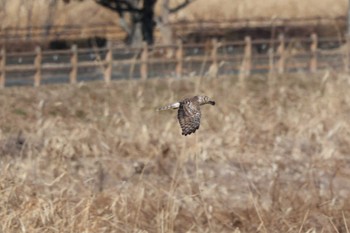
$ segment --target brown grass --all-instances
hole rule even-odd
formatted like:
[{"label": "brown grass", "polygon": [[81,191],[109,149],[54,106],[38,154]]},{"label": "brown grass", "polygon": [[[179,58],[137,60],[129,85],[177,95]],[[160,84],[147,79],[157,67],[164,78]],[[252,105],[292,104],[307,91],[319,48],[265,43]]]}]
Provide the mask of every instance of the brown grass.
[{"label": "brown grass", "polygon": [[[321,17],[337,17],[346,15],[348,2],[347,0],[310,0],[306,1],[300,0],[267,0],[263,1],[249,0],[196,0],[185,8],[175,14],[171,14],[171,21],[175,22],[179,20],[195,21],[202,20],[211,20],[217,21],[253,18],[261,17],[268,18],[298,18]],[[77,25],[88,26],[93,24],[108,23],[118,25],[118,15],[111,11],[101,7],[92,0],[77,1],[73,1],[69,4],[64,4],[63,1],[59,1],[55,8],[50,11],[49,6],[50,1],[44,0],[28,0],[24,1],[20,0],[0,0],[0,9],[1,29],[13,27],[43,26],[48,22],[54,25]],[[161,11],[162,0],[158,0],[156,7],[156,13],[159,15]],[[184,2],[184,0],[171,0],[171,6],[176,6]]]},{"label": "brown grass", "polygon": [[[297,0],[267,0],[263,1],[249,0],[200,0],[196,0],[186,8],[174,15],[172,15],[172,20],[186,20],[190,21],[205,20],[211,20],[218,21],[240,19],[259,18],[300,18],[323,17],[337,17],[346,15],[347,9],[348,1],[344,0],[320,0],[322,1],[312,0],[305,1]],[[173,0],[172,2],[175,6],[175,2],[183,2],[183,0]]]},{"label": "brown grass", "polygon": [[48,25],[80,25],[83,27],[87,27],[91,25],[102,24],[118,24],[118,15],[111,11],[100,6],[91,0],[87,0],[82,2],[73,1],[69,4],[66,4],[62,1],[57,1],[57,4],[50,8],[50,1],[44,0],[25,0],[27,1],[17,0],[10,1],[4,0],[0,0],[0,7],[1,30],[9,27],[14,28],[20,28],[32,26],[40,27]]},{"label": "brown grass", "polygon": [[[350,123],[349,76],[327,73],[312,76],[300,74],[282,76],[269,86],[265,76],[254,76],[249,78],[245,86],[238,85],[235,77],[215,79],[197,79],[133,81],[117,81],[108,86],[101,83],[80,84],[76,86],[63,85],[34,88],[11,88],[1,91],[0,142],[0,232],[278,232],[348,232],[350,221],[349,183]],[[156,107],[192,94],[197,89],[218,101],[216,107],[204,106],[201,129],[194,135],[185,137],[181,136],[175,112],[154,112]]]}]

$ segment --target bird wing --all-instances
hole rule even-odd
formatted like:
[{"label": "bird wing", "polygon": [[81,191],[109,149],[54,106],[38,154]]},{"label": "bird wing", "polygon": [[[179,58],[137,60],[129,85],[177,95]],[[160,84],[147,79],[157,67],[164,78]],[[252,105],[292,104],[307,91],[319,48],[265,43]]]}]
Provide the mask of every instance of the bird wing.
[{"label": "bird wing", "polygon": [[175,109],[179,108],[180,104],[179,102],[174,102],[176,103],[168,104],[168,105],[157,108],[157,111],[162,111],[171,109]]},{"label": "bird wing", "polygon": [[200,124],[201,113],[199,104],[196,104],[191,101],[187,100],[183,100],[180,104],[178,112],[178,118],[182,131],[182,135],[188,135],[195,132],[199,128]]}]

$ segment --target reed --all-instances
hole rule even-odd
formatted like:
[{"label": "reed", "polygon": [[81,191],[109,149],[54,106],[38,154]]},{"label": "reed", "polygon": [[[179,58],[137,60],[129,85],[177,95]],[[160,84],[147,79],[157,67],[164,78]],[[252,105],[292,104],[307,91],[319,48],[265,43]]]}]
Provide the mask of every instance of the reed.
[{"label": "reed", "polygon": [[236,77],[202,79],[198,91],[214,98],[217,102],[216,107],[203,109],[203,118],[201,127],[195,135],[182,138],[175,112],[156,112],[155,108],[165,103],[193,94],[197,84],[196,78],[172,79],[155,79],[144,81],[117,81],[106,85],[100,82],[82,83],[75,85],[51,85],[35,88],[7,88],[0,93],[1,114],[0,121],[0,207],[0,231],[5,232],[225,232],[310,232],[329,231],[348,232],[349,212],[349,169],[348,156],[350,152],[349,97],[349,76],[329,72],[311,75],[301,74],[276,76],[272,87],[265,76],[249,76],[242,91]]}]

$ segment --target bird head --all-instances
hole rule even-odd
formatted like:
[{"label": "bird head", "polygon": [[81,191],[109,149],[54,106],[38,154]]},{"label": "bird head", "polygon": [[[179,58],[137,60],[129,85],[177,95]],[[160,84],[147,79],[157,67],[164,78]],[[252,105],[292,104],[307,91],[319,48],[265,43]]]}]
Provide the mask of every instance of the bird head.
[{"label": "bird head", "polygon": [[215,105],[215,101],[211,100],[208,96],[200,96],[199,101],[201,105],[206,104],[208,104]]}]

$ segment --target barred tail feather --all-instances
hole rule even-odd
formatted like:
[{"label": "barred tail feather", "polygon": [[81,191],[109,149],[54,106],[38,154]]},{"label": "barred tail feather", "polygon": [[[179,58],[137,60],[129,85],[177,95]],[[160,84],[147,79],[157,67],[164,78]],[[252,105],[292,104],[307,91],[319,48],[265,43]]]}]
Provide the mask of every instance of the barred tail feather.
[{"label": "barred tail feather", "polygon": [[158,111],[168,110],[171,109],[175,109],[179,108],[180,104],[181,103],[178,102],[164,106],[161,107],[156,110]]}]

